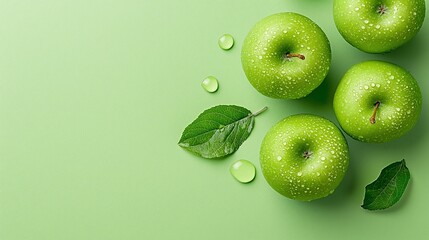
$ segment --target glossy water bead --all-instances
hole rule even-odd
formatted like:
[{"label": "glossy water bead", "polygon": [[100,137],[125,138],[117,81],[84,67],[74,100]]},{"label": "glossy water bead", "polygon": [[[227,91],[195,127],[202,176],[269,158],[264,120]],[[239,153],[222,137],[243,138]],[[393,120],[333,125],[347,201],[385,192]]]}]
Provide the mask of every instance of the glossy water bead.
[{"label": "glossy water bead", "polygon": [[238,160],[231,165],[230,170],[231,173],[233,177],[237,180],[242,183],[248,183],[252,181],[255,178],[256,172],[255,166],[250,162],[246,160]]},{"label": "glossy water bead", "polygon": [[203,80],[201,84],[204,89],[208,92],[212,93],[217,91],[219,86],[218,80],[214,77],[212,76],[208,76]]},{"label": "glossy water bead", "polygon": [[232,48],[234,44],[234,38],[229,34],[224,34],[219,38],[218,43],[219,47],[224,50],[228,50]]}]

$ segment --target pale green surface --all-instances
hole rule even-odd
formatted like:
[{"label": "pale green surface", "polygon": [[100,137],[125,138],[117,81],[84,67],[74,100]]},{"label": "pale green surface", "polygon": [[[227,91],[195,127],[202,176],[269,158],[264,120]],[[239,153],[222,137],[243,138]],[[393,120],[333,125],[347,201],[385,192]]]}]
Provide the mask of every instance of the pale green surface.
[{"label": "pale green surface", "polygon": [[230,172],[234,178],[238,181],[242,183],[248,183],[252,181],[255,177],[256,173],[256,169],[252,162],[245,160],[238,160],[232,164],[230,168]]},{"label": "pale green surface", "polygon": [[[345,42],[335,28],[332,16],[332,1],[296,0],[217,0],[150,1],[130,0],[19,1],[5,0],[0,2],[0,207],[0,240],[17,240],[204,239],[341,239],[422,239],[429,234],[427,223],[429,195],[429,162],[425,151],[429,143],[428,113],[429,69],[429,22],[425,22],[421,32],[406,46],[386,55],[371,55],[360,52]],[[354,64],[368,59],[381,59],[391,61],[408,69],[420,84],[423,97],[423,112],[416,128],[399,140],[381,145],[360,143],[349,138],[351,161],[345,180],[333,195],[323,200],[307,203],[287,199],[270,188],[261,175],[258,158],[259,147],[263,137],[270,127],[286,116],[297,113],[319,114],[336,122],[331,104],[336,85],[347,69]],[[333,56],[331,69],[326,81],[304,100],[272,100],[259,94],[247,81],[241,68],[240,53],[242,42],[249,29],[261,18],[281,11],[295,11],[310,17],[325,31],[331,42]],[[180,148],[177,143],[184,128],[204,110],[218,104],[235,104],[244,106],[253,111],[269,105],[269,110],[258,116],[253,133],[235,154],[222,160],[208,160],[197,157]],[[382,212],[369,212],[360,208],[365,186],[376,179],[382,168],[405,157],[412,176],[404,198],[392,209]],[[230,164],[237,159],[248,159],[257,166],[257,176],[250,185],[237,184],[228,171]],[[221,79],[222,88],[213,95],[202,90],[200,83],[209,74]],[[217,41],[224,32],[234,34],[236,46],[228,52],[220,50]]]}]

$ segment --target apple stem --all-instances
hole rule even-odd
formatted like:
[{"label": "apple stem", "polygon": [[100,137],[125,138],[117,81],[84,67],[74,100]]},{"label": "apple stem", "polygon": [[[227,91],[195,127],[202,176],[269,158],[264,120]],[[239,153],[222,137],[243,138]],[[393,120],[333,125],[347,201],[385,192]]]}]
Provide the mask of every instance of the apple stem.
[{"label": "apple stem", "polygon": [[374,105],[374,109],[372,115],[370,119],[370,123],[373,124],[377,123],[376,122],[376,114],[378,109],[380,105],[380,103],[378,100]]},{"label": "apple stem", "polygon": [[254,116],[256,116],[262,113],[268,109],[268,107],[265,107],[260,110],[252,114]]},{"label": "apple stem", "polygon": [[295,53],[288,53],[287,55],[286,53],[286,58],[290,58],[295,57],[302,59],[300,60],[305,60],[305,56],[301,54]]}]

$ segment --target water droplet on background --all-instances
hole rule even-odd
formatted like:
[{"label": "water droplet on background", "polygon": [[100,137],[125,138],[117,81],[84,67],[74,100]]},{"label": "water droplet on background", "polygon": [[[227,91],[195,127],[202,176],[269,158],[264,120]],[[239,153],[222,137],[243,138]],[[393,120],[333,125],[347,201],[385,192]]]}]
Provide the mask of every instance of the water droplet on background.
[{"label": "water droplet on background", "polygon": [[256,170],[254,165],[249,161],[245,160],[239,160],[235,162],[230,166],[230,172],[235,179],[242,183],[248,183],[254,180],[256,174]]},{"label": "water droplet on background", "polygon": [[201,84],[204,89],[208,92],[212,93],[217,91],[219,86],[218,80],[214,77],[213,76],[209,76],[203,80]]},{"label": "water droplet on background", "polygon": [[228,50],[232,48],[234,44],[234,38],[229,34],[224,34],[219,38],[218,43],[219,47],[224,50]]}]

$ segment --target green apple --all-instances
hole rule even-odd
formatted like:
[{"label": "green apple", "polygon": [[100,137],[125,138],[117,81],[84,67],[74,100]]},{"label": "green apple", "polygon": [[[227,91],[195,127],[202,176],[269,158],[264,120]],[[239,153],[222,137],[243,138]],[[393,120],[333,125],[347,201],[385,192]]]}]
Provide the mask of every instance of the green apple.
[{"label": "green apple", "polygon": [[313,21],[306,17],[296,13],[287,12],[268,16],[256,24],[251,30],[245,39],[242,49],[241,57],[243,69],[250,83],[261,93],[271,98],[294,99],[301,98],[309,94],[323,82],[330,68],[331,56],[330,44],[324,32]]},{"label": "green apple", "polygon": [[275,190],[288,198],[305,201],[309,201],[325,197],[334,192],[334,191],[343,179],[349,164],[349,154],[347,142],[339,129],[331,122],[321,117],[302,114],[290,116],[284,119],[271,128],[263,140],[260,152],[260,161],[263,174],[270,186]]},{"label": "green apple", "polygon": [[397,48],[404,44],[414,37],[420,29],[423,23],[425,16],[425,0],[334,0],[334,19],[338,30],[348,43],[361,50],[370,53],[378,53],[387,52]]},{"label": "green apple", "polygon": [[418,121],[422,107],[422,96],[418,84],[411,74],[399,66],[390,63],[379,61],[367,61],[353,66],[346,73],[338,85],[334,98],[334,111],[341,126],[346,133],[355,139],[366,142],[386,142],[400,137],[413,128]]}]

